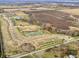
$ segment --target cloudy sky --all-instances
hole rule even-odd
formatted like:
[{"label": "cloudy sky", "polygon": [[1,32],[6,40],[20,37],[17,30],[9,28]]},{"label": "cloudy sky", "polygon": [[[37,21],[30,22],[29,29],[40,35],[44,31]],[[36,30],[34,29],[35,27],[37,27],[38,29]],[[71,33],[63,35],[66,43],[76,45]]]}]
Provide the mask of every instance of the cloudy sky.
[{"label": "cloudy sky", "polygon": [[31,1],[52,1],[63,2],[79,2],[79,0],[0,0],[0,2],[20,2]]}]

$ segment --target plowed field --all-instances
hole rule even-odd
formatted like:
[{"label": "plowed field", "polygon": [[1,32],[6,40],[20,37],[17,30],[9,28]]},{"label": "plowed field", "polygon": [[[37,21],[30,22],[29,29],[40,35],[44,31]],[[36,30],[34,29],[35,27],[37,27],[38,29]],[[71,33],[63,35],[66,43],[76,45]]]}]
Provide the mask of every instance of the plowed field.
[{"label": "plowed field", "polygon": [[51,25],[59,29],[64,29],[65,30],[69,29],[69,26],[73,26],[72,22],[73,18],[70,17],[70,14],[58,11],[35,11],[37,12],[33,11],[35,12],[29,12],[29,13],[31,17],[31,22],[35,21],[39,21],[39,23],[44,24],[48,23],[53,24]]}]

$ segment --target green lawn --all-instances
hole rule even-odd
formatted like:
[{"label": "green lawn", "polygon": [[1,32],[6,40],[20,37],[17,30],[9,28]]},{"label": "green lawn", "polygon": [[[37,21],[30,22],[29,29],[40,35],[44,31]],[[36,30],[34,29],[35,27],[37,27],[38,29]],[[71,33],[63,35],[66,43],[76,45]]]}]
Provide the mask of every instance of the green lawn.
[{"label": "green lawn", "polygon": [[53,39],[53,41],[49,39],[50,40],[44,43],[39,44],[41,45],[39,49],[38,47],[38,50],[47,48],[53,46],[57,45],[58,44],[62,44],[63,42],[62,41],[64,40],[60,39]]},{"label": "green lawn", "polygon": [[54,58],[55,56],[54,57],[55,54],[47,52],[45,52],[42,56],[42,58]]},{"label": "green lawn", "polygon": [[43,30],[39,30],[35,32],[24,32],[23,35],[25,35],[27,37],[32,36],[36,36],[46,34],[50,34],[46,32],[43,31]]}]

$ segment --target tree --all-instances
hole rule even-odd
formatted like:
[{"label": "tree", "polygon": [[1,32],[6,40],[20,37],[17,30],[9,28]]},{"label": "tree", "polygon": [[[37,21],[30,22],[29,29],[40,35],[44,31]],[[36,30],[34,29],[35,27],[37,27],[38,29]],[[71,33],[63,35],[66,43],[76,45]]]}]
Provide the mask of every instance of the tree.
[{"label": "tree", "polygon": [[21,45],[22,50],[25,52],[30,52],[35,50],[35,48],[32,44],[28,43],[25,43]]}]

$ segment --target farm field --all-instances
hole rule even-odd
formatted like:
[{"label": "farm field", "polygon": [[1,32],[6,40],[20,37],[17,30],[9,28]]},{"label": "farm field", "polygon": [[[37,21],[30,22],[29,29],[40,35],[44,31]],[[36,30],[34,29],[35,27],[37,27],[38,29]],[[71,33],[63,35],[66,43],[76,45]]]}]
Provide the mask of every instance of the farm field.
[{"label": "farm field", "polygon": [[68,13],[66,13],[58,11],[43,11],[45,12],[39,11],[41,12],[31,12],[29,13],[31,17],[31,21],[30,22],[34,23],[35,22],[39,24],[44,24],[44,25],[48,23],[52,25],[51,26],[58,28],[56,29],[61,29],[65,30],[69,29],[69,26],[74,26],[74,24],[72,24],[72,20],[73,21],[75,20],[71,17],[69,16],[72,16]]},{"label": "farm field", "polygon": [[61,11],[65,12],[75,15],[79,15],[79,8],[75,9],[66,9],[63,10]]}]

